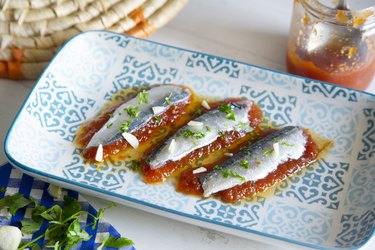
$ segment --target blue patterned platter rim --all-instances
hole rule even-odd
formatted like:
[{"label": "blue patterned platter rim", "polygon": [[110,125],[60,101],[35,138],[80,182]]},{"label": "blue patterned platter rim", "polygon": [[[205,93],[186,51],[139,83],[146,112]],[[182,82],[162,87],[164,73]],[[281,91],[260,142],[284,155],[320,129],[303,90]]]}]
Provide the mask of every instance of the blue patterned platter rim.
[{"label": "blue patterned platter rim", "polygon": [[[27,173],[84,192],[94,193],[111,200],[116,199],[122,203],[191,223],[197,224],[254,239],[278,240],[285,243],[294,243],[309,247],[329,249],[346,248],[351,249],[360,247],[368,241],[374,233],[375,219],[375,113],[375,96],[367,93],[310,80],[210,55],[181,49],[106,31],[91,31],[79,35],[70,40],[54,58],[36,84],[13,123],[7,136],[5,144],[5,152],[11,163]],[[231,205],[215,199],[202,199],[177,194],[171,184],[149,186],[143,183],[139,175],[129,170],[129,160],[121,163],[106,162],[99,172],[95,164],[86,164],[72,144],[76,130],[84,121],[93,117],[118,89],[135,87],[141,85],[174,82],[192,87],[199,94],[223,97],[239,96],[255,100],[274,125],[296,124],[310,129],[314,132],[335,142],[334,146],[326,156],[293,177],[289,178],[267,192]]]}]

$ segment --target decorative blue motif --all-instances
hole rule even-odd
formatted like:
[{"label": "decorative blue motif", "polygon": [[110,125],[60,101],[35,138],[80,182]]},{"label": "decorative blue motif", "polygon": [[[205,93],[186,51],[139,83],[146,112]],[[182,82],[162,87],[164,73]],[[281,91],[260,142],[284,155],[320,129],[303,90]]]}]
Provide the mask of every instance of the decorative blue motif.
[{"label": "decorative blue motif", "polygon": [[103,37],[105,41],[109,41],[113,42],[118,46],[122,48],[126,48],[130,42],[130,39],[127,39],[129,38],[123,35],[112,33],[97,33],[98,37]]},{"label": "decorative blue motif", "polygon": [[269,204],[265,217],[262,223],[262,227],[261,231],[267,233],[294,240],[298,240],[317,245],[324,245],[329,236],[332,224],[333,218],[327,213],[315,211],[299,206],[287,204],[289,203],[274,202],[274,203]]},{"label": "decorative blue motif", "polygon": [[353,211],[361,209],[367,209],[365,208],[375,207],[375,191],[374,193],[375,187],[375,165],[373,161],[371,164],[366,164],[358,166],[354,169],[351,178],[347,195],[345,201],[344,207],[348,210]]},{"label": "decorative blue motif", "polygon": [[135,57],[130,55],[126,55],[122,63],[121,71],[117,73],[112,81],[113,86],[111,90],[106,93],[104,97],[106,100],[110,100],[113,94],[117,92],[122,89],[133,87],[146,86],[151,84],[162,83],[171,83],[175,82],[175,79],[178,72],[177,68],[169,67],[163,67],[149,61],[138,61]]},{"label": "decorative blue motif", "polygon": [[167,61],[174,63],[175,63],[181,60],[184,54],[185,53],[181,50],[174,48],[161,46],[157,44],[151,43],[141,40],[136,40],[133,44],[134,51],[141,53],[143,55],[147,55],[156,58],[162,58]]},{"label": "decorative blue motif", "polygon": [[332,149],[330,149],[330,154],[339,156],[351,154],[356,134],[356,129],[358,122],[358,115],[352,107],[348,106],[335,105],[327,103],[323,103],[308,99],[301,103],[301,108],[298,124],[307,128],[311,128],[313,132],[319,134],[319,136],[325,137],[335,142]]},{"label": "decorative blue motif", "polygon": [[189,197],[185,195],[176,192],[173,184],[169,183],[165,183],[158,185],[146,185],[139,175],[131,181],[133,182],[128,184],[123,192],[129,197],[162,207],[164,207],[175,210],[180,211],[185,209],[189,201]]},{"label": "decorative blue motif", "polygon": [[337,243],[336,247],[344,248],[347,247],[357,246],[364,243],[371,235],[373,231],[375,224],[375,208],[371,208],[373,209],[368,210],[361,214],[343,214],[340,223],[341,229],[337,235],[335,242]]},{"label": "decorative blue motif", "polygon": [[281,197],[289,197],[297,200],[298,202],[308,204],[318,204],[322,207],[325,207],[331,209],[338,209],[340,202],[342,199],[342,193],[344,185],[344,180],[349,168],[349,164],[341,162],[337,163],[330,163],[323,159],[322,159],[315,163],[309,166],[292,177],[284,181],[275,188],[274,195]]},{"label": "decorative blue motif", "polygon": [[203,54],[197,53],[193,53],[187,58],[186,65],[188,67],[193,68],[197,68],[205,70],[207,72],[209,72],[221,75],[232,78],[239,78],[239,75],[240,71],[238,63],[222,58]]},{"label": "decorative blue motif", "polygon": [[308,79],[305,79],[301,85],[302,89],[302,93],[310,95],[313,94],[316,96],[322,96],[328,99],[342,99],[346,100],[350,102],[358,102],[357,93],[355,90],[344,89],[340,87],[333,85],[324,84],[324,83]]},{"label": "decorative blue motif", "polygon": [[77,128],[87,119],[86,114],[89,109],[93,107],[96,101],[90,98],[83,98],[79,97],[71,90],[67,87],[59,84],[52,73],[48,72],[45,77],[43,84],[38,85],[38,91],[31,97],[26,109],[30,114],[38,119],[43,129],[45,127],[47,131],[57,133],[62,138],[69,141],[73,141]]},{"label": "decorative blue motif", "polygon": [[258,213],[263,207],[266,199],[260,196],[255,196],[255,197],[247,199],[246,202],[239,202],[235,204],[225,204],[217,200],[212,199],[208,199],[198,200],[194,207],[196,212],[195,211],[195,215],[215,221],[241,226],[243,228],[251,228],[256,226],[259,221],[259,217]]},{"label": "decorative blue motif", "polygon": [[86,163],[81,155],[79,150],[75,149],[72,155],[73,155],[72,162],[63,168],[63,173],[66,178],[78,182],[92,186],[98,187],[102,189],[114,191],[120,188],[125,184],[124,175],[129,171],[130,161],[126,161],[123,163],[119,162],[117,163],[111,160],[107,160],[104,164]]},{"label": "decorative blue motif", "polygon": [[288,90],[294,89],[302,80],[289,75],[283,74],[278,74],[265,69],[247,65],[243,66],[243,72],[244,72],[243,76],[246,80],[246,84],[251,86],[260,85],[266,87],[271,87],[282,88]]},{"label": "decorative blue motif", "polygon": [[242,85],[240,89],[239,95],[243,96],[247,98],[256,102],[262,109],[264,113],[266,118],[272,121],[272,125],[278,125],[282,126],[292,123],[291,113],[295,110],[296,107],[297,97],[292,95],[283,95],[280,93],[265,90],[259,91],[256,90],[250,86]]},{"label": "decorative blue motif", "polygon": [[191,87],[197,93],[201,95],[203,93],[209,93],[210,96],[221,97],[226,98],[232,96],[234,93],[234,88],[233,84],[229,81],[215,78],[205,75],[201,76],[191,72],[185,72],[185,74],[178,79],[178,83]]},{"label": "decorative blue motif", "polygon": [[360,160],[369,160],[374,158],[375,156],[375,108],[366,108],[362,110],[365,117],[366,123],[367,126],[365,131],[363,133],[361,139],[363,146],[359,153],[358,154],[357,159]]}]

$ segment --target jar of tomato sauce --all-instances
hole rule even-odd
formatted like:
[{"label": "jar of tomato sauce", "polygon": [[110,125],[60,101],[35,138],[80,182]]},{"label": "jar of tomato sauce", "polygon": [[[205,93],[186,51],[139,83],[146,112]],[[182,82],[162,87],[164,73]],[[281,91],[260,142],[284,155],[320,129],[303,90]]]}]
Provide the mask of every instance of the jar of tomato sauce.
[{"label": "jar of tomato sauce", "polygon": [[[288,42],[287,59],[287,68],[290,73],[324,81],[352,88],[363,90],[367,88],[373,79],[375,71],[375,1],[368,1],[370,5],[361,9],[353,9],[350,4],[348,6],[339,1],[307,0],[294,0],[294,10]],[[361,2],[356,0],[352,2]]]}]

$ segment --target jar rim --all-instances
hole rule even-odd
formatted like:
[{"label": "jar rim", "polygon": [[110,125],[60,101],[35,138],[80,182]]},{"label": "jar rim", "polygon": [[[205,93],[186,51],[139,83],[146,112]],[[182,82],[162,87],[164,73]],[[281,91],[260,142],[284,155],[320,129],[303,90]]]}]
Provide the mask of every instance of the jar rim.
[{"label": "jar rim", "polygon": [[[296,0],[296,2],[301,2],[306,10],[312,15],[319,19],[332,23],[342,25],[353,25],[353,20],[356,18],[363,18],[362,22],[357,28],[363,29],[367,29],[373,27],[375,28],[375,5],[370,6],[366,8],[359,10],[343,10],[337,9],[333,7],[330,7],[324,4],[319,0]],[[341,12],[346,17],[350,17],[347,19],[337,19],[337,14]]]}]

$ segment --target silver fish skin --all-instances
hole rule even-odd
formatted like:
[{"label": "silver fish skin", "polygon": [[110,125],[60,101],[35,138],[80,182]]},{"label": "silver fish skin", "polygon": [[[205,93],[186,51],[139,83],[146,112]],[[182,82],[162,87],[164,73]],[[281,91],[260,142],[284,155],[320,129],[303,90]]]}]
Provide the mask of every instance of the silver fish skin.
[{"label": "silver fish skin", "polygon": [[[188,100],[192,94],[190,90],[177,85],[166,84],[153,87],[146,91],[148,94],[148,103],[139,104],[139,96],[137,96],[124,103],[115,110],[112,116],[96,134],[92,137],[87,146],[88,147],[93,147],[101,145],[106,145],[118,140],[122,137],[120,127],[123,123],[129,120],[131,121],[129,127],[128,133],[132,133],[150,121],[154,117],[163,113],[172,105]],[[139,106],[139,113],[138,117],[130,117],[124,109],[131,106]],[[156,114],[155,114],[152,108],[158,106],[165,108]],[[170,105],[166,101],[166,97],[170,101]]]},{"label": "silver fish skin", "polygon": [[[204,197],[207,197],[214,193],[231,188],[242,183],[250,181],[255,181],[264,178],[270,173],[277,169],[277,166],[291,159],[299,159],[304,153],[307,140],[302,128],[297,126],[287,126],[244,148],[232,157],[222,163],[216,168],[205,174],[200,177],[200,181],[204,192]],[[245,163],[248,162],[248,167],[240,165]]]},{"label": "silver fish skin", "polygon": [[[248,113],[252,106],[253,102],[246,100],[229,103],[232,110],[234,112],[235,120],[231,120],[226,117],[226,114],[218,109],[211,110],[193,120],[202,124],[200,127],[186,125],[181,128],[172,136],[165,141],[162,146],[152,152],[148,159],[149,165],[151,169],[157,169],[163,166],[168,161],[177,161],[196,149],[206,146],[213,142],[219,137],[221,132],[231,131],[233,130],[249,132],[253,130],[250,126]],[[183,132],[190,129],[193,133],[200,132],[204,134],[203,138],[198,139],[193,136],[187,137],[183,137]],[[176,147],[173,153],[169,147],[174,139]]]}]

